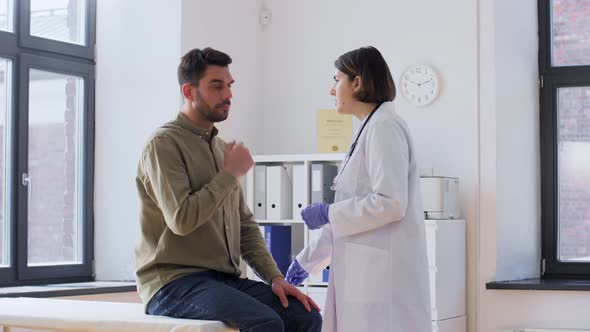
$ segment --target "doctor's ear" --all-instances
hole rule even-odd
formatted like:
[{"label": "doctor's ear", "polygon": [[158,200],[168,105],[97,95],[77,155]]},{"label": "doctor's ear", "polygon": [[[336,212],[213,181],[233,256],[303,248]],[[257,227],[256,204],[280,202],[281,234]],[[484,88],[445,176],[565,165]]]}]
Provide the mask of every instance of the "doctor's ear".
[{"label": "doctor's ear", "polygon": [[353,89],[355,92],[360,90],[361,86],[361,79],[358,75],[354,77],[353,82]]}]

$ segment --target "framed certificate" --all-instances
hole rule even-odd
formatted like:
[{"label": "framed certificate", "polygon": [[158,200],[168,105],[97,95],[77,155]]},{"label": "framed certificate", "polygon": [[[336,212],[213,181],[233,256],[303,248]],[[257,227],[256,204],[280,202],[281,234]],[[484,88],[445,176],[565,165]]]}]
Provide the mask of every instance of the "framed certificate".
[{"label": "framed certificate", "polygon": [[318,153],[345,153],[349,147],[351,143],[353,131],[352,119],[352,115],[343,115],[339,114],[333,109],[322,109],[317,111],[317,147]]}]

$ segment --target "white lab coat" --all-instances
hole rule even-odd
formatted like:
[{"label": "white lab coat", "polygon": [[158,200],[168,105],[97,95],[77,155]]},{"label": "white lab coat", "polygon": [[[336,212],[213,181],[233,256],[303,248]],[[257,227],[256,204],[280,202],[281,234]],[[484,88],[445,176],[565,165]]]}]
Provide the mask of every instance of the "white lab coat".
[{"label": "white lab coat", "polygon": [[426,238],[419,184],[419,176],[412,141],[406,124],[394,111],[392,102],[382,104],[367,124],[360,137],[353,154],[341,173],[335,188],[336,192],[335,203],[330,206],[329,213],[330,223],[321,229],[321,236],[307,246],[297,257],[302,267],[310,273],[318,273],[330,264],[330,276],[322,332],[432,332]]}]

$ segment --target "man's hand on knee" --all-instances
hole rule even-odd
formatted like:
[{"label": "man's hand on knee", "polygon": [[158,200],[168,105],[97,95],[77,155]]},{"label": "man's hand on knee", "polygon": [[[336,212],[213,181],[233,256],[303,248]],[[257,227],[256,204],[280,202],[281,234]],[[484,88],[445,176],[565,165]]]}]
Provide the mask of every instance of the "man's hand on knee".
[{"label": "man's hand on knee", "polygon": [[295,298],[301,302],[309,313],[312,305],[319,313],[320,309],[319,306],[308,296],[303,293],[298,289],[287,282],[281,276],[277,276],[271,280],[272,291],[279,299],[284,308],[288,308],[288,303],[287,296],[291,296]]}]

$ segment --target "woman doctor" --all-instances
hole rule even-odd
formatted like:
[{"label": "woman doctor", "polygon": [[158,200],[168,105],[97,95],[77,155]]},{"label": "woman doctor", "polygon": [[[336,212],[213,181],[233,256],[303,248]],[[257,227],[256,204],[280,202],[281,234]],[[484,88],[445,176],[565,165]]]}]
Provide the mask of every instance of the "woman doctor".
[{"label": "woman doctor", "polygon": [[394,111],[395,86],[387,64],[378,50],[372,47],[363,47],[344,54],[335,61],[335,82],[330,93],[336,100],[336,108],[339,114],[351,114],[359,119],[362,123],[334,181],[335,204],[318,203],[309,206],[300,213],[306,225],[311,229],[320,229],[321,235],[301,252],[289,267],[286,278],[292,285],[300,285],[310,273],[315,274],[330,266],[330,276],[322,331],[432,332],[429,290],[429,280],[424,222],[420,196],[419,177],[413,143],[407,125]]}]

